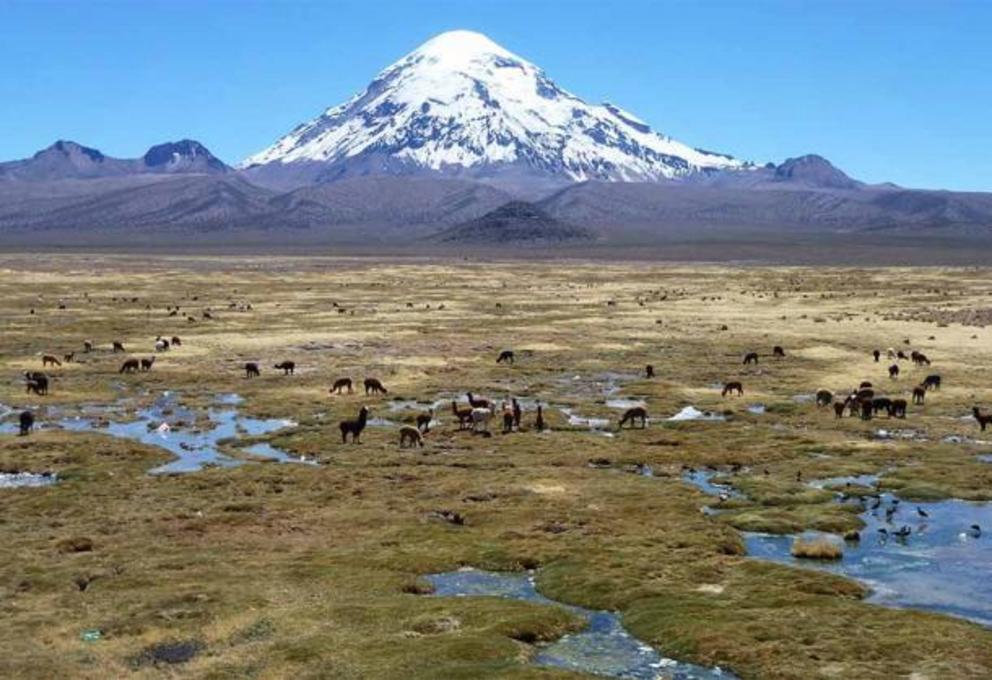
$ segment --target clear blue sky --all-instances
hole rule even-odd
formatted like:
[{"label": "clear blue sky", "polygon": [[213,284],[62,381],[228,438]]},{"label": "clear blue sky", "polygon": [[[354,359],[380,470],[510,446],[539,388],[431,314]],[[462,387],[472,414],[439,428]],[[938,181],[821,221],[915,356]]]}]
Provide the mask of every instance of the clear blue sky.
[{"label": "clear blue sky", "polygon": [[116,156],[138,156],[153,143],[186,137],[198,139],[231,164],[264,147],[296,125],[363,88],[376,72],[435,34],[455,27],[477,30],[544,68],[560,85],[590,101],[610,100],[636,114],[659,130],[688,143],[762,162],[817,151],[857,178],[915,186],[992,191],[992,0],[803,0],[639,2],[509,0],[324,2],[185,0],[84,1],[0,0],[0,159],[24,157],[60,138],[72,139]]}]

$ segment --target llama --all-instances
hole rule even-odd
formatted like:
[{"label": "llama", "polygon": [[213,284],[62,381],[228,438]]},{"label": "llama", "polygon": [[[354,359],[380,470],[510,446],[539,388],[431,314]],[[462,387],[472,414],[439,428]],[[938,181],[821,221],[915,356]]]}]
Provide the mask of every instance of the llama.
[{"label": "llama", "polygon": [[912,359],[914,364],[919,367],[930,366],[931,362],[928,357],[924,354],[914,350],[911,354]]},{"label": "llama", "polygon": [[988,414],[983,414],[979,408],[976,405],[972,410],[973,415],[979,425],[982,432],[986,431],[986,426],[992,423],[992,415]]},{"label": "llama", "polygon": [[405,448],[409,446],[414,447],[423,447],[424,445],[422,435],[419,429],[408,425],[404,425],[399,429],[400,441],[400,447]]},{"label": "llama", "polygon": [[876,349],[872,352],[874,359],[874,360],[877,364],[880,360],[881,352],[877,349]]},{"label": "llama", "polygon": [[89,340],[85,340],[83,344],[84,346],[84,353],[88,353],[92,352],[93,348],[93,343]]},{"label": "llama", "polygon": [[870,400],[874,399],[875,395],[875,391],[870,388],[860,388],[855,394],[855,398],[859,400]]},{"label": "llama", "polygon": [[777,358],[784,358],[786,355],[783,347],[777,345],[773,347],[773,356]]},{"label": "llama", "polygon": [[19,413],[19,436],[26,436],[33,430],[35,418],[31,411],[26,410]]},{"label": "llama", "polygon": [[535,426],[539,433],[545,431],[545,424],[543,416],[543,409],[542,405],[538,404],[536,414]]},{"label": "llama", "polygon": [[430,424],[434,418],[434,409],[431,408],[425,413],[418,414],[416,418],[416,426],[418,430],[427,433],[430,431]]},{"label": "llama", "polygon": [[847,401],[836,401],[833,403],[833,407],[835,414],[835,418],[839,419],[843,417],[844,412],[848,405]]},{"label": "llama", "polygon": [[474,408],[491,408],[492,404],[489,400],[484,398],[480,398],[476,399],[471,392],[466,392],[469,404]]},{"label": "llama", "polygon": [[138,371],[140,366],[139,360],[135,358],[131,358],[124,361],[120,368],[119,373],[133,373]]},{"label": "llama", "polygon": [[117,341],[113,341],[112,347],[114,353],[119,353],[117,352],[123,353],[127,351],[124,346],[121,342]]},{"label": "llama", "polygon": [[471,411],[472,431],[475,433],[482,432],[488,434],[488,424],[493,414],[492,408],[473,407]]},{"label": "llama", "polygon": [[866,421],[871,420],[874,412],[872,400],[859,400],[861,419]]},{"label": "llama", "polygon": [[154,346],[154,350],[157,352],[161,352],[168,351],[170,346],[169,340],[160,337],[156,339]]},{"label": "llama", "polygon": [[67,353],[66,352],[63,356],[63,362],[68,363],[74,362],[75,355],[75,351]]},{"label": "llama", "polygon": [[49,381],[48,376],[41,372],[33,371],[25,372],[26,390],[27,393],[33,393],[39,396],[43,396],[48,394]]},{"label": "llama", "polygon": [[182,346],[182,342],[180,337],[176,336],[172,336],[171,340],[171,344],[176,347]]},{"label": "llama", "polygon": [[499,355],[496,363],[505,363],[513,364],[515,360],[515,356],[513,350],[502,350]]},{"label": "llama", "polygon": [[503,423],[502,433],[504,434],[511,433],[513,429],[513,409],[511,403],[505,400],[502,403],[501,408]]},{"label": "llama", "polygon": [[471,422],[472,414],[472,408],[465,408],[459,409],[456,402],[452,400],[452,411],[459,423],[459,429],[463,430],[467,428]]},{"label": "llama", "polygon": [[878,397],[871,400],[873,412],[876,415],[883,410],[889,413],[891,418],[892,404],[892,400],[886,397]]},{"label": "llama", "polygon": [[339,423],[343,443],[347,443],[347,436],[351,434],[353,443],[360,443],[360,435],[365,428],[368,420],[369,410],[366,406],[362,406],[356,420],[346,420]]},{"label": "llama", "polygon": [[276,369],[283,370],[284,375],[295,375],[295,362],[291,361],[284,361],[280,363],[273,366]]},{"label": "llama", "polygon": [[622,429],[625,423],[630,422],[632,427],[633,427],[639,419],[641,429],[646,428],[647,412],[645,408],[641,407],[633,407],[626,410],[619,422],[618,429]]},{"label": "llama", "polygon": [[816,392],[816,404],[818,407],[829,406],[833,401],[833,394],[829,390],[821,389]]},{"label": "llama", "polygon": [[146,359],[142,358],[140,361],[140,370],[146,372],[150,370],[155,361],[156,357],[154,356]]},{"label": "llama", "polygon": [[905,399],[893,399],[889,408],[889,416],[904,419],[906,416],[908,405]]},{"label": "llama", "polygon": [[923,385],[913,387],[912,396],[912,400],[915,405],[923,405],[925,401],[926,389]]},{"label": "llama", "polygon": [[897,364],[891,364],[888,370],[889,376],[892,379],[897,379],[901,370]]},{"label": "llama", "polygon": [[649,379],[655,377],[655,373],[653,365],[647,364],[645,371],[645,377]]},{"label": "llama", "polygon": [[743,362],[744,365],[755,364],[759,364],[759,355],[755,352],[750,352],[745,355]]},{"label": "llama", "polygon": [[330,393],[342,394],[345,389],[349,395],[354,393],[352,380],[349,376],[344,378],[340,378],[335,381],[332,387],[329,391]]},{"label": "llama", "polygon": [[936,374],[928,375],[923,381],[922,385],[926,390],[933,389],[939,391],[941,387],[941,376]]},{"label": "llama", "polygon": [[56,356],[48,354],[42,356],[43,367],[50,365],[62,367],[62,363]]},{"label": "llama", "polygon": [[255,362],[246,362],[244,365],[245,377],[250,379],[251,378],[260,376],[260,372],[258,364]]},{"label": "llama", "polygon": [[741,382],[737,381],[727,382],[724,386],[721,394],[725,397],[729,394],[736,392],[738,396],[743,396],[744,392],[743,387]]},{"label": "llama", "polygon": [[513,423],[517,430],[519,431],[521,424],[522,414],[522,410],[518,401],[515,397],[511,399],[512,405]]},{"label": "llama", "polygon": [[375,378],[366,378],[364,381],[365,395],[374,394],[387,394],[388,392],[381,382],[381,381]]}]

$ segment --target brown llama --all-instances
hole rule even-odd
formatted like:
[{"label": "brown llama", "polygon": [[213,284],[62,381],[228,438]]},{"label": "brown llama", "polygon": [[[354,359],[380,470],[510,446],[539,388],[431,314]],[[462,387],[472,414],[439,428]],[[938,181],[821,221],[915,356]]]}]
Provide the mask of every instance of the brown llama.
[{"label": "brown llama", "polygon": [[116,353],[120,352],[122,353],[127,351],[124,346],[121,342],[117,341],[113,341],[113,352]]},{"label": "brown llama", "polygon": [[816,392],[816,404],[818,407],[822,407],[830,405],[833,401],[834,396],[829,390],[821,389]]},{"label": "brown llama", "polygon": [[773,347],[773,356],[779,358],[784,358],[786,355],[783,347],[777,345]]},{"label": "brown llama", "polygon": [[403,425],[399,431],[401,448],[412,447],[422,447],[424,446],[422,434],[419,429],[408,425]]},{"label": "brown llama", "polygon": [[934,374],[932,375],[928,375],[924,380],[922,384],[923,387],[928,390],[932,388],[933,389],[939,391],[941,387],[941,376]]},{"label": "brown llama", "polygon": [[475,398],[471,392],[466,393],[468,400],[469,404],[474,408],[490,408],[492,404],[491,404],[490,400],[483,398]]},{"label": "brown llama", "polygon": [[419,431],[426,433],[430,431],[430,424],[433,420],[434,416],[434,409],[431,408],[425,413],[418,414],[416,418],[416,426]]},{"label": "brown llama", "polygon": [[873,384],[869,381],[862,381],[859,386],[859,389],[873,388]]},{"label": "brown llama", "polygon": [[388,392],[381,382],[381,381],[375,378],[366,378],[364,381],[364,386],[366,395],[373,394],[387,394]]},{"label": "brown llama", "polygon": [[260,377],[260,370],[256,362],[246,362],[244,365],[245,377],[247,378]]},{"label": "brown llama", "polygon": [[744,392],[743,387],[741,382],[737,381],[732,381],[726,383],[723,388],[721,395],[725,397],[729,394],[736,392],[738,396],[743,396]]},{"label": "brown llama", "polygon": [[522,415],[522,410],[518,401],[515,397],[511,399],[513,418],[513,423],[517,430],[519,431],[521,425]]},{"label": "brown llama", "polygon": [[925,401],[926,389],[924,386],[920,385],[913,388],[912,395],[912,399],[914,404],[919,405],[923,405]]},{"label": "brown llama", "polygon": [[295,375],[295,362],[291,361],[284,361],[280,363],[273,366],[276,369],[283,370],[284,375]]},{"label": "brown llama", "polygon": [[973,415],[979,425],[982,432],[986,431],[986,426],[992,423],[992,414],[983,414],[979,408],[976,405],[972,410]]},{"label": "brown llama", "polygon": [[641,429],[646,428],[647,412],[645,408],[641,407],[634,407],[626,410],[619,422],[618,429],[622,429],[625,423],[630,422],[632,427],[636,424],[636,421],[640,420],[640,425]]},{"label": "brown llama", "polygon": [[848,406],[848,403],[845,401],[836,401],[833,403],[833,407],[835,414],[835,418],[842,418],[845,410]]},{"label": "brown llama", "polygon": [[456,402],[452,400],[452,411],[459,423],[459,429],[462,430],[466,429],[471,424],[472,412],[472,408],[459,408]]},{"label": "brown llama", "polygon": [[905,418],[906,416],[908,405],[905,399],[893,399],[889,408],[889,417]]},{"label": "brown llama", "polygon": [[367,423],[369,411],[368,407],[362,406],[356,420],[346,420],[339,423],[343,443],[347,443],[347,436],[351,434],[353,443],[360,443],[360,437],[362,432],[365,428]]},{"label": "brown llama", "polygon": [[26,410],[19,413],[19,436],[26,436],[33,430],[35,418],[31,411]]},{"label": "brown llama", "polygon": [[49,380],[48,376],[41,372],[33,371],[25,372],[26,393],[33,393],[39,396],[43,396],[48,394]]},{"label": "brown llama", "polygon": [[171,344],[174,346],[179,347],[177,346],[182,346],[182,342],[180,337],[178,336],[172,336],[171,340]]},{"label": "brown llama", "polygon": [[545,429],[545,424],[543,416],[543,409],[542,405],[538,404],[536,414],[535,427],[539,432],[543,432]]},{"label": "brown llama", "polygon": [[515,360],[515,356],[513,350],[503,350],[499,355],[496,363],[505,363],[513,364]]},{"label": "brown llama", "polygon": [[891,379],[895,379],[899,377],[900,369],[897,363],[889,366],[888,372]]},{"label": "brown llama", "polygon": [[155,357],[153,356],[147,359],[143,358],[140,361],[140,365],[141,371],[149,371],[152,367],[155,361]]},{"label": "brown llama", "polygon": [[655,373],[653,365],[647,364],[645,371],[645,378],[655,378]]},{"label": "brown llama", "polygon": [[755,352],[749,352],[744,356],[743,365],[755,364],[759,364],[759,355]]},{"label": "brown llama", "polygon": [[65,353],[63,356],[63,361],[66,363],[70,363],[74,361],[75,354],[74,350],[73,352]]},{"label": "brown llama", "polygon": [[886,397],[878,397],[871,400],[873,412],[877,415],[881,411],[886,411],[891,418],[892,412],[892,400]]},{"label": "brown llama", "polygon": [[342,394],[345,389],[349,395],[353,393],[353,386],[352,379],[348,377],[340,378],[335,381],[329,392],[332,393]]},{"label": "brown llama", "polygon": [[51,364],[52,365],[61,367],[62,363],[56,356],[48,354],[42,356],[43,367],[46,367]]},{"label": "brown llama", "polygon": [[140,366],[139,360],[135,358],[131,358],[124,361],[120,368],[119,373],[133,373],[138,371]]},{"label": "brown llama", "polygon": [[877,349],[876,349],[872,352],[874,359],[876,363],[880,361],[881,352]]},{"label": "brown llama", "polygon": [[859,400],[861,419],[866,421],[871,420],[874,412],[873,403],[871,400]]},{"label": "brown llama", "polygon": [[88,353],[92,352],[93,348],[93,344],[91,341],[87,340],[83,342],[84,348],[84,353]]}]

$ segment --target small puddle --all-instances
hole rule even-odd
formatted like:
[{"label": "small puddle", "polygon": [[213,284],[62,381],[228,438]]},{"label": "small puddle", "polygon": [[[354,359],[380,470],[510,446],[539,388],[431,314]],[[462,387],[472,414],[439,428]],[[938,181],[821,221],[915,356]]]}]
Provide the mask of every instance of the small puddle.
[{"label": "small puddle", "polygon": [[985,463],[992,463],[992,453],[988,454],[981,454],[977,456],[978,460]]},{"label": "small puddle", "polygon": [[540,666],[558,668],[608,677],[642,680],[655,680],[659,678],[671,678],[681,680],[728,680],[736,677],[720,668],[708,668],[678,661],[662,656],[653,648],[634,637],[624,628],[618,615],[607,611],[587,609],[555,601],[545,597],[537,591],[533,573],[501,573],[469,569],[430,575],[425,577],[435,588],[434,595],[444,597],[499,597],[561,607],[587,620],[587,627],[580,632],[568,634],[556,641],[539,647],[531,663]]},{"label": "small puddle", "polygon": [[39,487],[48,486],[57,483],[57,475],[53,473],[40,473],[16,472],[14,473],[0,473],[0,489]]},{"label": "small puddle", "polygon": [[751,404],[746,407],[746,410],[750,413],[757,415],[762,415],[766,413],[766,406],[763,404]]},{"label": "small puddle", "polygon": [[560,407],[559,411],[566,416],[569,425],[573,427],[583,427],[604,436],[612,437],[613,433],[608,431],[611,427],[612,421],[605,418],[589,418],[577,415],[572,408]]}]

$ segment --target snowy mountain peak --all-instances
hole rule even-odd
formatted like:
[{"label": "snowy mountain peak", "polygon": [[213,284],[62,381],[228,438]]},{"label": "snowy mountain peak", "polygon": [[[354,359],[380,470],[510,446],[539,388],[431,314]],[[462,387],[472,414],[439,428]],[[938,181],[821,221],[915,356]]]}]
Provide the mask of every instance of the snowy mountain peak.
[{"label": "snowy mountain peak", "polygon": [[328,181],[352,175],[383,174],[427,174],[481,178],[540,177],[574,181],[591,179],[633,181],[671,178],[709,170],[741,168],[747,164],[724,155],[698,150],[652,131],[644,121],[612,104],[591,105],[556,85],[541,69],[477,32],[458,30],[439,34],[378,74],[366,89],[348,101],[299,126],[270,147],[246,159],[241,167],[261,166],[276,172],[305,167],[311,180]]}]

